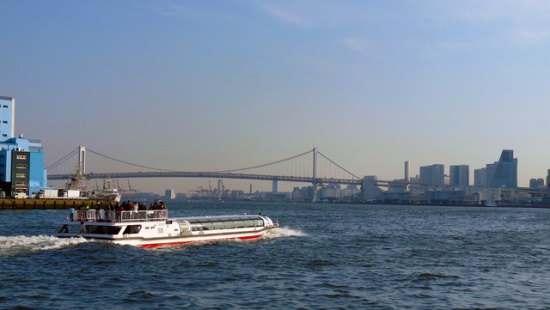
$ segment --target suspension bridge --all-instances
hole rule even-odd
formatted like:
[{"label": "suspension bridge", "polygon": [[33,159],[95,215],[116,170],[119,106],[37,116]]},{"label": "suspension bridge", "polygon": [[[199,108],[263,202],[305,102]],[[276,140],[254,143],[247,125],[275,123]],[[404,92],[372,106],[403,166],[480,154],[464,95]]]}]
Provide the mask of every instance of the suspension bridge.
[{"label": "suspension bridge", "polygon": [[262,180],[272,181],[275,189],[277,181],[311,183],[314,187],[331,183],[340,184],[361,185],[361,178],[347,170],[323,154],[316,148],[307,151],[287,158],[263,164],[237,169],[218,171],[182,171],[156,168],[132,163],[97,152],[83,146],[79,147],[60,159],[46,167],[48,171],[48,180],[68,180],[75,177],[77,169],[88,179],[104,179],[155,178],[204,178]]}]

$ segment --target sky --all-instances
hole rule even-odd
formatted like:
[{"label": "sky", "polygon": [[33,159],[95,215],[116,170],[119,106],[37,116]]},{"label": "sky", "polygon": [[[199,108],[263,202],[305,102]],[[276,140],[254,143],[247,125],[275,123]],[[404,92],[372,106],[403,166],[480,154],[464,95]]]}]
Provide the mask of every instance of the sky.
[{"label": "sky", "polygon": [[[181,171],[214,171],[247,167],[283,159],[316,147],[325,155],[358,176],[375,175],[384,180],[403,178],[403,161],[410,161],[412,175],[418,174],[420,166],[435,164],[453,165],[468,164],[473,182],[473,170],[497,161],[503,149],[513,149],[518,162],[519,186],[527,186],[530,178],[545,178],[550,167],[549,121],[550,69],[550,2],[530,0],[444,1],[435,0],[369,1],[280,0],[276,1],[237,0],[233,1],[56,1],[0,0],[0,95],[16,99],[16,132],[43,142],[48,166],[81,145],[110,156],[141,165]],[[142,191],[172,188],[183,192],[206,184],[207,180],[166,180],[135,180]]]}]

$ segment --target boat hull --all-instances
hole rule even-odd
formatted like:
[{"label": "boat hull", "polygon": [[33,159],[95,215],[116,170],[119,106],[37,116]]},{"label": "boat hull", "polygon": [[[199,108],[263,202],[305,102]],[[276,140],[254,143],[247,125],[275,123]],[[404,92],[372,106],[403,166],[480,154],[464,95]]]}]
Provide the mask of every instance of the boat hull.
[{"label": "boat hull", "polygon": [[236,241],[234,240],[243,241],[256,240],[264,236],[268,231],[263,231],[252,234],[231,234],[223,235],[201,236],[168,238],[164,238],[152,240],[138,239],[111,240],[112,243],[123,245],[130,245],[145,248],[153,248],[165,246],[171,246],[186,245],[194,243],[202,243],[224,241]]}]

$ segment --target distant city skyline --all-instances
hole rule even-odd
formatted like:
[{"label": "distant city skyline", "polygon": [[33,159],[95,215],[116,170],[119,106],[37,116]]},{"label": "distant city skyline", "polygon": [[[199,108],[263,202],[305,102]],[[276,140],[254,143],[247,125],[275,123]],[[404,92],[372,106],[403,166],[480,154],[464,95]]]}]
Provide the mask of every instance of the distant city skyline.
[{"label": "distant city skyline", "polygon": [[[1,1],[0,33],[3,47],[0,52],[0,95],[17,99],[15,134],[42,141],[47,166],[82,144],[114,157],[152,167],[185,171],[209,171],[233,169],[277,160],[316,147],[358,176],[374,175],[386,180],[403,178],[403,162],[410,161],[411,177],[422,166],[435,164],[468,165],[475,170],[495,161],[502,149],[514,150],[518,163],[518,186],[527,187],[531,178],[545,178],[550,167],[550,145],[546,143],[549,130],[547,103],[549,95],[550,2],[498,0],[481,1],[266,1],[244,0],[218,2],[200,1],[26,1]],[[136,189],[164,193],[165,188],[183,192],[207,185],[207,180],[135,180]],[[248,190],[250,182],[226,181],[228,186]],[[254,188],[269,190],[272,184],[254,183]]]},{"label": "distant city skyline", "polygon": [[[426,184],[438,186],[465,187],[471,186],[501,188],[518,188],[518,159],[514,157],[513,150],[502,150],[499,160],[485,165],[485,167],[474,169],[474,174],[473,183],[470,177],[470,169],[469,165],[450,165],[447,174],[444,164],[435,164],[428,166],[424,166],[420,167],[420,173],[417,177],[416,181],[422,184]],[[408,172],[407,167],[404,179],[407,179]],[[405,161],[405,167],[409,166],[409,162]],[[447,176],[449,180],[444,180]]]},{"label": "distant city skyline", "polygon": [[[404,161],[404,173],[403,178],[395,179],[391,180],[378,178],[378,176],[363,176],[362,179],[373,177],[379,181],[388,182],[404,180],[440,188],[448,187],[455,188],[477,187],[508,188],[518,188],[517,174],[517,166],[518,160],[514,157],[513,150],[502,150],[499,160],[492,163],[488,163],[485,167],[478,169],[474,169],[474,181],[472,182],[470,176],[470,167],[467,165],[450,165],[448,171],[443,164],[435,164],[420,167],[418,174],[411,178],[410,175],[410,161]],[[264,187],[267,182],[271,183],[271,188],[273,192],[278,192],[278,183],[286,184],[286,186],[282,186],[283,191],[290,192],[292,188],[304,188],[311,185],[301,182],[295,183],[279,180],[276,184],[271,181],[262,181],[246,179],[221,178],[217,180],[218,186],[212,186],[212,178],[196,178],[196,179],[206,180],[208,184],[208,188],[213,189],[219,188],[221,184],[226,181],[243,183],[241,182],[248,182],[249,189],[255,188],[252,183],[264,183],[260,190],[270,192]],[[543,178],[531,178],[529,181],[529,187],[547,187]],[[63,181],[56,180],[52,180],[51,183],[59,187]],[[241,188],[233,188],[230,190],[241,190],[247,193],[251,192]],[[321,182],[320,185],[330,187],[331,183]],[[96,174],[100,171],[91,170],[86,172]],[[303,175],[281,174],[287,176],[305,176]],[[207,186],[200,186],[196,189],[207,189]],[[108,176],[116,178],[116,169],[112,171],[115,175]],[[132,190],[130,182],[128,178],[128,189]],[[179,178],[188,182],[189,178]],[[96,186],[100,185],[95,179]],[[548,169],[549,173],[547,177],[550,177],[550,169]],[[354,179],[350,174],[349,179]],[[256,174],[250,171],[246,173]],[[271,175],[277,175],[276,171]],[[166,190],[175,191],[172,189],[166,189]],[[324,178],[331,177],[326,175]],[[152,179],[159,180],[157,177]],[[257,187],[254,192],[258,191]],[[194,171],[198,173],[202,171]],[[120,188],[124,188],[125,184]]]}]

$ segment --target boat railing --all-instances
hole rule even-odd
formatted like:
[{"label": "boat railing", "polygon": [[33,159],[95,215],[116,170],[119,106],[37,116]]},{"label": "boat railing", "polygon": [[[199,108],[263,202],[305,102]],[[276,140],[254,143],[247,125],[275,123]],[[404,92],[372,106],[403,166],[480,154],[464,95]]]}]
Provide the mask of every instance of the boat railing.
[{"label": "boat railing", "polygon": [[168,219],[168,210],[150,210],[128,211],[112,211],[91,209],[89,210],[77,210],[67,215],[67,221],[86,222],[125,222],[148,221],[160,221]]}]

